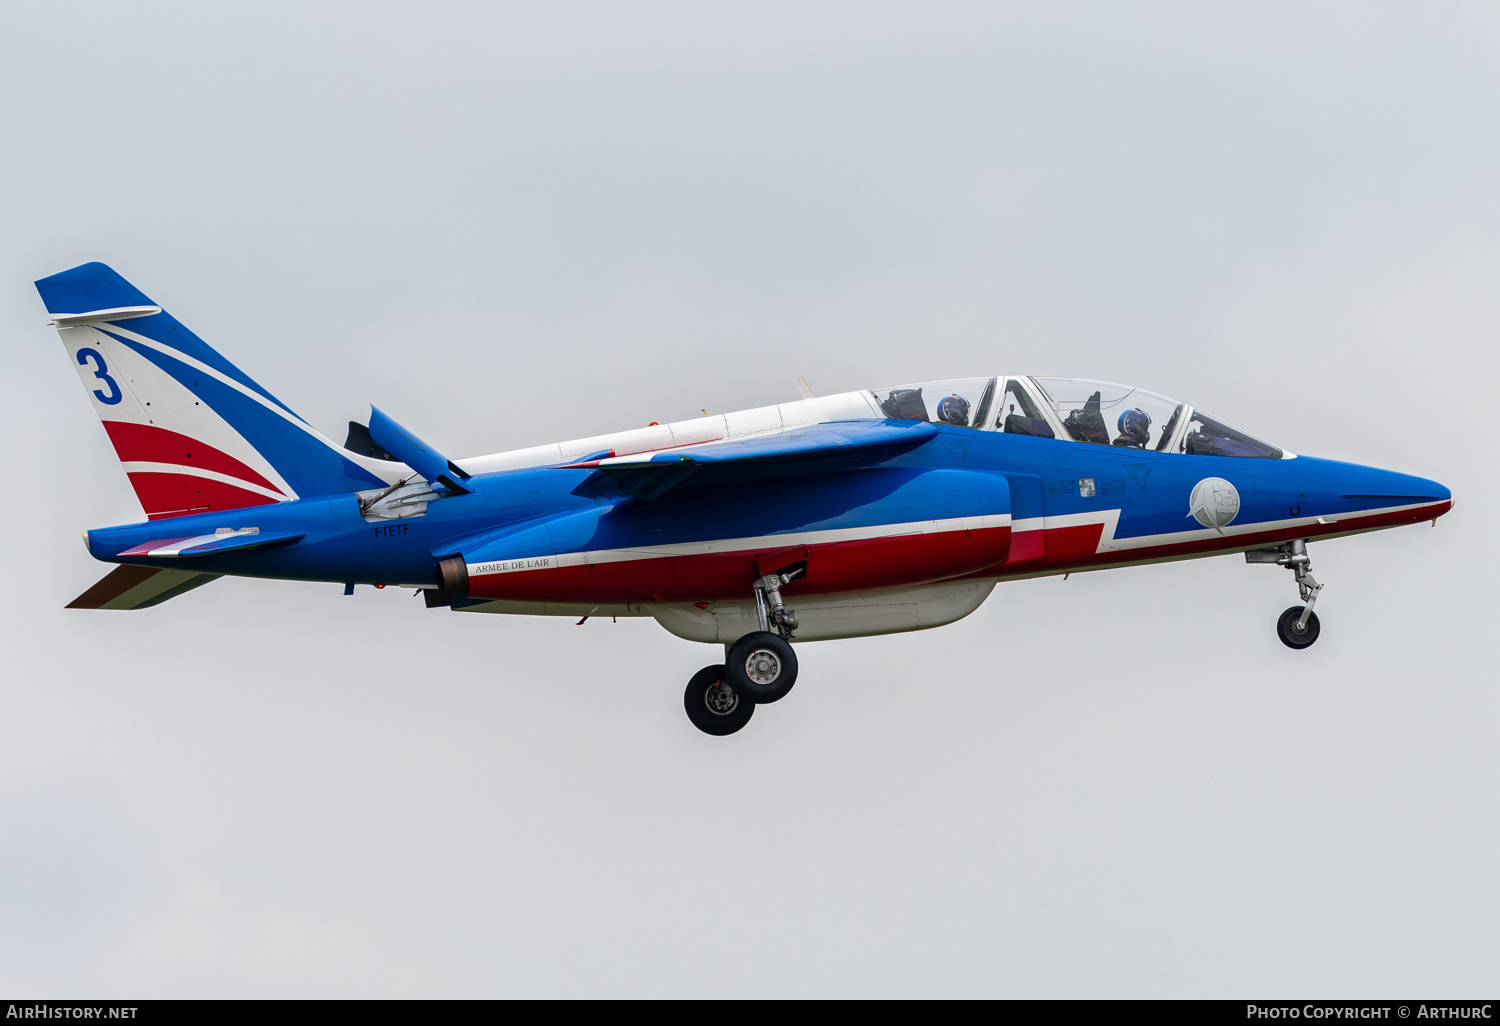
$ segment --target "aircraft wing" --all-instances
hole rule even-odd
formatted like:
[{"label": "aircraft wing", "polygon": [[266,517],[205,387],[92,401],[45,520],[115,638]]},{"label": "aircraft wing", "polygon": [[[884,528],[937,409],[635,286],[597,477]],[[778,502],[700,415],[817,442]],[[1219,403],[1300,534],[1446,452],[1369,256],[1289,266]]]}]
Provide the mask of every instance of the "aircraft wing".
[{"label": "aircraft wing", "polygon": [[693,476],[696,484],[712,484],[875,464],[920,446],[939,433],[932,423],[900,420],[856,420],[829,422],[739,441],[717,442],[684,449],[622,457],[605,457],[568,464],[558,469],[595,469],[595,473],[574,491],[583,494],[599,494],[612,491],[651,501]]},{"label": "aircraft wing", "polygon": [[140,609],[155,605],[217,579],[221,575],[184,570],[123,565],[117,567],[66,607],[72,609]]}]

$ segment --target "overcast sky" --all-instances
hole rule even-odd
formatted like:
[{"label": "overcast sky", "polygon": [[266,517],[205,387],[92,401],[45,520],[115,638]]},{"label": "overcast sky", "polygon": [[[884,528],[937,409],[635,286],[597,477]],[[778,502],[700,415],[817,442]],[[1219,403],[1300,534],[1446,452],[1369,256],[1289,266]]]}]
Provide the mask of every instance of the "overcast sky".
[{"label": "overcast sky", "polygon": [[[1489,993],[1500,980],[1496,605],[1497,326],[1500,322],[1500,19],[1493,4],[774,4],[6,5],[0,13],[0,380],[7,386],[0,706],[0,991],[44,995],[1398,996]],[[374,402],[456,457],[794,399],[799,374],[819,392],[1010,371],[1099,377],[1153,388],[1291,450],[1418,473],[1451,486],[1458,508],[1440,523],[1313,546],[1323,638],[1300,654],[1278,643],[1273,621],[1297,597],[1289,573],[1232,557],[1005,585],[966,621],[927,633],[805,645],[798,690],[727,740],[700,735],[682,715],[684,681],[718,655],[645,622],[507,618],[426,610],[408,592],[227,579],[143,613],[64,611],[106,569],[79,546],[81,530],[140,519],[140,510],[30,282],[90,259],[109,263],[330,436]]]}]

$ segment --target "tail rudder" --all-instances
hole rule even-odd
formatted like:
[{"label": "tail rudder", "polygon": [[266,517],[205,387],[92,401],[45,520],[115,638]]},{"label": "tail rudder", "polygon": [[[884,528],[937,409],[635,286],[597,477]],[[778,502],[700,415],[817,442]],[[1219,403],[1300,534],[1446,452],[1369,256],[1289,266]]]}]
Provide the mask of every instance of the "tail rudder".
[{"label": "tail rudder", "polygon": [[376,473],[381,462],[342,450],[105,264],[88,263],[35,282],[43,300],[149,519],[158,519],[209,510],[228,509],[384,486],[388,482]]}]

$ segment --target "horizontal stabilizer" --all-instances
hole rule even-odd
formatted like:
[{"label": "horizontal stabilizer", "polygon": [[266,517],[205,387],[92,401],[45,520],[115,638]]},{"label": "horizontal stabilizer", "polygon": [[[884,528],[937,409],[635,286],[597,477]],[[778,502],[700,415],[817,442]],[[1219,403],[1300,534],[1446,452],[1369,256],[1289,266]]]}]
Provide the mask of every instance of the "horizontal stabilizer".
[{"label": "horizontal stabilizer", "polygon": [[932,423],[898,420],[828,422],[741,441],[714,443],[666,452],[580,461],[559,469],[596,469],[597,473],[580,487],[585,494],[612,490],[651,501],[694,475],[696,483],[709,484],[876,464],[922,445],[940,433]]},{"label": "horizontal stabilizer", "polygon": [[163,558],[200,556],[242,549],[277,547],[294,543],[305,536],[301,533],[260,532],[255,528],[237,530],[225,530],[207,535],[158,539],[141,544],[116,554],[120,557],[142,557]]},{"label": "horizontal stabilizer", "polygon": [[152,305],[139,305],[105,309],[79,313],[52,313],[50,323],[58,328],[89,324],[120,321],[156,315],[162,312],[160,307]]},{"label": "horizontal stabilizer", "polygon": [[466,494],[473,488],[464,482],[471,476],[373,405],[368,432],[373,442],[415,471],[428,481],[442,485],[452,491]]},{"label": "horizontal stabilizer", "polygon": [[131,566],[119,566],[68,605],[69,609],[107,609],[118,610],[146,608],[161,603],[216,579],[221,575],[184,570]]}]

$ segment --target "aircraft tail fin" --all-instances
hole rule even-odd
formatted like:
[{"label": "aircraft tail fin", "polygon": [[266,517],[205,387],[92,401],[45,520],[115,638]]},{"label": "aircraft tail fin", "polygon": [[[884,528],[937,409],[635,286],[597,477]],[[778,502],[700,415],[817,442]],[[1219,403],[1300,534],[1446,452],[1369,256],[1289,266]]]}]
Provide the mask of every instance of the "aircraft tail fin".
[{"label": "aircraft tail fin", "polygon": [[219,578],[219,574],[173,569],[123,565],[117,567],[68,605],[68,609],[141,609],[161,603]]},{"label": "aircraft tail fin", "polygon": [[86,263],[35,283],[99,417],[150,520],[379,487],[389,483],[375,472],[380,462],[338,447],[107,265]]}]

